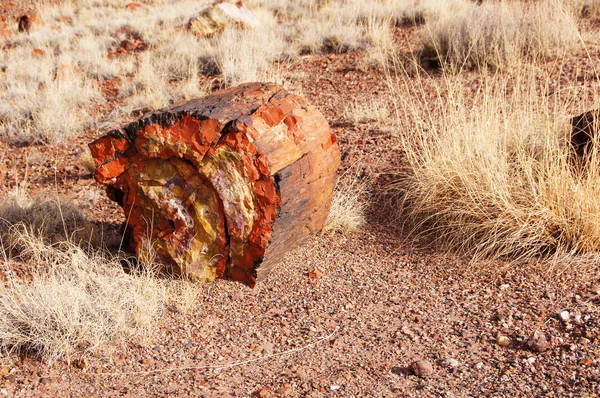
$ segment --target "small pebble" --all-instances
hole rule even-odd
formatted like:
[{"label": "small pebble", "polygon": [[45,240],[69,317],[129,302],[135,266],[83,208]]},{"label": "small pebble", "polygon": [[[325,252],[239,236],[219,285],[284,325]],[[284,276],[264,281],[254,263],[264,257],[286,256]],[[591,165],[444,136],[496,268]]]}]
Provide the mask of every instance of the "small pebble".
[{"label": "small pebble", "polygon": [[140,362],[141,364],[146,365],[150,365],[154,363],[154,360],[150,358],[143,358]]},{"label": "small pebble", "polygon": [[539,331],[535,331],[532,336],[528,339],[526,343],[527,347],[533,351],[538,352],[543,352],[551,347],[551,336],[547,333]]},{"label": "small pebble", "polygon": [[579,363],[580,365],[588,367],[593,365],[594,363],[594,361],[590,358],[584,358],[579,361]]},{"label": "small pebble", "polygon": [[261,349],[261,353],[264,355],[268,355],[272,354],[274,349],[274,345],[271,343],[266,343],[262,345]]},{"label": "small pebble", "polygon": [[583,345],[587,345],[589,344],[590,340],[584,337],[580,337],[577,341],[579,344]]},{"label": "small pebble", "polygon": [[298,368],[295,373],[298,378],[302,380],[306,380],[308,377],[307,373],[306,372],[303,368]]},{"label": "small pebble", "polygon": [[331,385],[330,388],[331,391],[335,391],[340,389],[341,387],[337,385]]},{"label": "small pebble", "polygon": [[506,347],[510,345],[510,341],[511,342],[509,338],[503,335],[498,335],[496,339],[496,343],[500,346],[502,347]]},{"label": "small pebble", "polygon": [[559,315],[561,320],[565,322],[569,321],[570,317],[570,313],[567,311],[561,311]]},{"label": "small pebble", "polygon": [[441,361],[440,362],[440,366],[448,368],[454,368],[458,367],[459,364],[457,360],[452,358],[448,358]]},{"label": "small pebble", "polygon": [[74,366],[79,369],[83,369],[87,368],[88,364],[88,362],[86,358],[84,357],[74,362]]},{"label": "small pebble", "polygon": [[474,367],[479,370],[483,368],[484,366],[485,365],[481,362],[479,362],[475,364]]},{"label": "small pebble", "polygon": [[429,362],[425,360],[419,360],[414,362],[413,362],[410,367],[414,374],[420,377],[427,377],[433,374],[433,368],[430,362]]},{"label": "small pebble", "polygon": [[286,384],[277,390],[277,394],[281,395],[282,396],[288,396],[292,394],[293,392],[293,390],[290,384]]},{"label": "small pebble", "polygon": [[527,361],[531,366],[534,362],[535,364],[536,358],[532,357],[528,357],[526,361]]}]

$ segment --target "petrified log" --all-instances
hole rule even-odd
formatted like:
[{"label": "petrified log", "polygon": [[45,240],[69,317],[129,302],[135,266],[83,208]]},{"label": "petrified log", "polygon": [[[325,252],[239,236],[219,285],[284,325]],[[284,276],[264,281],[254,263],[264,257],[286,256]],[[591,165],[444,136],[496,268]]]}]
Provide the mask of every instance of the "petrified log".
[{"label": "petrified log", "polygon": [[235,24],[242,27],[249,26],[254,26],[258,24],[256,16],[240,1],[237,1],[235,4],[226,2],[219,2],[203,10],[188,21],[188,27],[194,35],[200,38],[208,38],[222,31],[228,24]]},{"label": "petrified log", "polygon": [[96,164],[95,180],[108,186],[109,196],[122,205],[131,233],[131,246],[139,256],[146,256],[153,250],[167,271],[207,281],[220,277],[230,278],[254,286],[255,282],[266,276],[287,251],[323,227],[329,211],[336,174],[340,161],[339,148],[324,116],[304,99],[289,93],[276,84],[249,83],[176,106],[146,114],[139,120],[112,132],[89,145]]}]

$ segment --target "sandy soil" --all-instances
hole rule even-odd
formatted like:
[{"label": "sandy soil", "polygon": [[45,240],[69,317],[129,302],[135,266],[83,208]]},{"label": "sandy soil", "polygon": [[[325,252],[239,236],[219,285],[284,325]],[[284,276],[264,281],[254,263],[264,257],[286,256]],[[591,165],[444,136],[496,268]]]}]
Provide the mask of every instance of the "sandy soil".
[{"label": "sandy soil", "polygon": [[[303,73],[297,82],[303,94],[324,112],[339,137],[343,158],[342,172],[348,170],[371,184],[372,194],[368,224],[358,233],[315,237],[305,246],[290,252],[268,279],[252,290],[240,284],[222,280],[199,288],[199,296],[190,308],[170,305],[155,334],[123,346],[104,347],[97,355],[63,361],[50,365],[25,355],[8,357],[0,370],[0,395],[11,396],[345,396],[595,396],[599,389],[600,309],[600,276],[597,265],[582,263],[577,266],[491,263],[475,263],[413,243],[400,229],[389,223],[390,212],[372,176],[397,166],[397,135],[373,123],[354,124],[343,118],[344,104],[368,95],[385,96],[386,88],[381,72],[360,67],[361,54],[305,55],[286,67],[290,74]],[[102,132],[90,132],[75,141],[53,146],[12,147],[0,142],[0,155],[6,171],[0,182],[0,194],[9,191],[26,173],[32,192],[64,193],[89,209],[92,218],[113,234],[118,234],[119,209],[108,200],[78,160],[88,143]],[[584,70],[587,62],[598,62],[600,55],[594,51],[589,61],[574,57],[571,70]],[[411,368],[412,363],[423,358],[432,367]],[[413,35],[412,28],[401,29],[397,35]],[[567,69],[562,79],[574,79]]]}]

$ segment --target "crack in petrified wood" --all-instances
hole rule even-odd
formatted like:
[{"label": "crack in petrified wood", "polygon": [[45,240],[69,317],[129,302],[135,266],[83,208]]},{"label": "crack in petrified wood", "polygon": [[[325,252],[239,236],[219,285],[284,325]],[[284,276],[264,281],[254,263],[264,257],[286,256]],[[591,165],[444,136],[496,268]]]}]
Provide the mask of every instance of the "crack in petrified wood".
[{"label": "crack in petrified wood", "polygon": [[249,83],[180,105],[153,112],[121,129],[112,132],[90,144],[97,167],[95,176],[98,181],[111,186],[111,197],[122,205],[132,232],[131,244],[139,257],[148,256],[153,250],[166,270],[209,281],[217,277],[228,277],[253,286],[257,279],[264,277],[282,257],[285,252],[322,228],[329,210],[336,172],[340,162],[339,147],[323,115],[303,98],[290,94],[275,84]]}]

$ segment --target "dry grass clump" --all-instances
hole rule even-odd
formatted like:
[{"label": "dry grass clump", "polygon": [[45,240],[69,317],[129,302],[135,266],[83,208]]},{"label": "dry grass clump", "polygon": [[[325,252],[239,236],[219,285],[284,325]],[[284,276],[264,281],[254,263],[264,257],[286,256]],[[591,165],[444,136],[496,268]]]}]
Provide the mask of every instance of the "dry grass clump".
[{"label": "dry grass clump", "polygon": [[[141,8],[132,11],[119,1],[82,0],[39,5],[37,14],[44,24],[34,26],[29,34],[16,32],[16,24],[11,24],[13,37],[3,42],[0,60],[0,138],[16,144],[55,143],[89,129],[108,129],[140,113],[203,95],[208,87],[227,86],[249,81],[282,81],[279,64],[300,54],[365,50],[369,52],[365,62],[373,65],[381,55],[388,56],[395,47],[391,27],[401,23],[416,23],[446,12],[454,5],[468,0],[410,0],[404,1],[382,0],[367,2],[356,0],[306,0],[284,3],[274,0],[249,0],[247,6],[255,13],[258,23],[243,29],[233,26],[209,39],[197,39],[186,27],[188,20],[212,2],[205,0],[144,1]],[[123,42],[133,39],[141,46],[124,51]],[[116,101],[105,101],[107,95],[116,96]]]},{"label": "dry grass clump", "polygon": [[8,352],[20,350],[32,351],[51,362],[61,357],[93,350],[110,341],[126,339],[150,331],[160,313],[164,299],[164,286],[148,271],[143,271],[130,264],[130,272],[126,273],[121,262],[125,260],[98,252],[99,239],[92,233],[91,224],[74,205],[40,197],[31,198],[18,190],[0,201],[0,254],[3,258],[2,275],[0,279],[0,349]]},{"label": "dry grass clump", "polygon": [[[395,92],[412,94],[399,100],[399,110],[408,117],[409,129],[403,137],[402,149],[406,156],[407,170],[390,188],[399,198],[401,215],[409,220],[415,231],[432,239],[444,248],[452,249],[476,257],[504,258],[509,257],[526,258],[600,251],[600,193],[598,157],[598,145],[594,149],[592,159],[582,173],[574,171],[568,160],[570,155],[568,140],[570,130],[569,117],[586,108],[571,98],[561,98],[557,93],[550,97],[547,84],[534,83],[534,78],[521,78],[514,81],[498,77],[484,79],[481,93],[472,101],[461,83],[448,80],[439,86],[429,81],[439,93],[447,90],[447,94],[428,101],[423,86],[397,85]],[[580,105],[578,110],[572,111],[574,103]]]},{"label": "dry grass clump", "polygon": [[580,38],[577,27],[577,21],[570,7],[557,0],[543,0],[536,2],[508,1],[484,2],[480,5],[465,3],[448,13],[442,13],[424,27],[422,32],[423,50],[426,55],[439,56],[442,61],[456,69],[469,68],[484,69],[488,67],[503,69],[512,68],[521,64],[526,60],[534,61],[564,56],[578,47]]},{"label": "dry grass clump", "polygon": [[58,245],[50,246],[24,228],[14,228],[12,232],[14,241],[22,248],[20,258],[31,274],[31,280],[27,281],[13,275],[8,268],[11,263],[7,263],[6,280],[1,283],[0,298],[0,349],[7,351],[32,351],[51,362],[64,356],[68,358],[74,353],[91,352],[108,342],[123,340],[149,332],[153,327],[161,311],[164,297],[164,288],[147,272],[135,270],[129,274],[124,271],[120,261],[115,258],[109,258],[97,253],[86,252],[78,246],[65,241]]},{"label": "dry grass clump", "polygon": [[367,189],[364,183],[349,176],[344,175],[340,177],[335,188],[330,211],[324,227],[322,233],[328,234],[339,233],[347,233],[355,231],[365,224],[366,203],[365,198]]},{"label": "dry grass clump", "polygon": [[600,13],[600,1],[596,0],[571,0],[572,8],[576,15],[578,15],[583,18],[592,18],[597,17]]},{"label": "dry grass clump", "polygon": [[345,117],[355,123],[374,122],[380,123],[382,124],[388,122],[390,117],[390,108],[388,104],[384,99],[372,97],[365,101],[359,101],[351,103],[345,107]]},{"label": "dry grass clump", "polygon": [[99,88],[74,69],[68,64],[49,57],[45,59],[37,59],[30,53],[34,50],[30,45],[8,52],[0,52],[0,63],[4,64],[4,73],[0,74],[0,137],[17,144],[42,143],[55,143],[61,140],[78,134],[93,124],[88,110],[95,104],[103,101]]},{"label": "dry grass clump", "polygon": [[57,198],[50,198],[39,195],[30,198],[23,187],[19,187],[0,200],[0,244],[5,249],[20,249],[19,242],[21,233],[14,235],[14,229],[21,229],[50,245],[68,240],[73,243],[99,247],[101,243],[98,234],[94,233],[94,228],[83,212],[75,205],[67,201],[62,201]]}]

